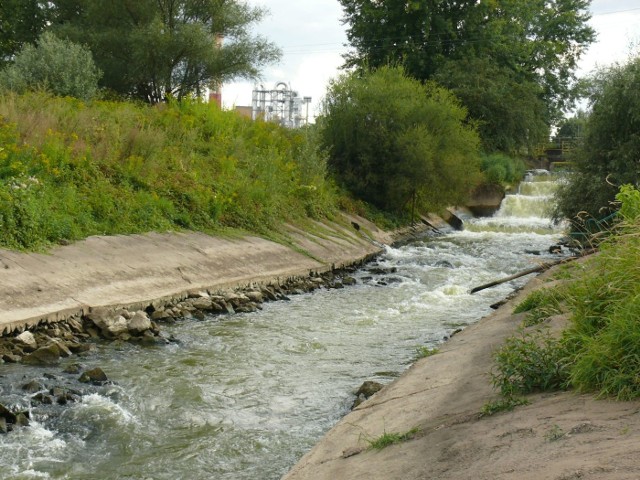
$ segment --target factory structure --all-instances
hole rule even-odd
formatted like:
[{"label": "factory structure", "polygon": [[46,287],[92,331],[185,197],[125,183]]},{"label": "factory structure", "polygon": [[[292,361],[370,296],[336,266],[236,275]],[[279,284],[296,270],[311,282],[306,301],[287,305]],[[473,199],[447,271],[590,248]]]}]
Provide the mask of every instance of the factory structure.
[{"label": "factory structure", "polygon": [[309,114],[309,104],[313,98],[306,96],[302,97],[285,82],[277,82],[272,89],[265,88],[263,85],[256,86],[252,92],[252,97],[251,118],[254,120],[261,119],[267,121],[272,121],[288,128],[298,128],[308,124]]}]

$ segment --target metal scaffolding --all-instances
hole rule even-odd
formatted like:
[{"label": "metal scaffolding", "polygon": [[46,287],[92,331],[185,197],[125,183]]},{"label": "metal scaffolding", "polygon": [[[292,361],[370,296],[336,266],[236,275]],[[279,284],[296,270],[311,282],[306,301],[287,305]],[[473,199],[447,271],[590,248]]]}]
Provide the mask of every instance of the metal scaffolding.
[{"label": "metal scaffolding", "polygon": [[[290,86],[284,82],[277,82],[273,89],[266,89],[261,85],[253,89],[252,96],[252,116],[253,120],[260,119],[276,122],[285,127],[290,128],[298,128],[308,123],[308,106],[311,101],[311,97],[300,97],[297,92],[292,90]],[[306,110],[303,116],[302,105],[306,105]]]}]

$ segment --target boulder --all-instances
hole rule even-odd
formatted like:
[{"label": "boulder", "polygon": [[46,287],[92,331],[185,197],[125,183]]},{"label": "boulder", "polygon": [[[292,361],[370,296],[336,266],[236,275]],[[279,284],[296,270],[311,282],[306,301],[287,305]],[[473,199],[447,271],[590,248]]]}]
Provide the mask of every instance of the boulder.
[{"label": "boulder", "polygon": [[211,310],[213,301],[208,297],[201,297],[199,298],[194,299],[190,302],[193,307],[199,310],[203,310],[206,311]]},{"label": "boulder", "polygon": [[22,359],[22,363],[33,365],[50,365],[58,363],[61,355],[60,349],[57,344],[53,343],[46,346],[42,347],[31,353],[26,355]]},{"label": "boulder", "polygon": [[102,334],[108,338],[115,338],[120,334],[128,331],[128,322],[125,317],[105,308],[98,308],[91,311],[87,316],[94,324],[97,327],[101,330]]},{"label": "boulder", "polygon": [[0,418],[0,434],[4,434],[8,433],[9,430],[7,422],[5,418],[1,417]]},{"label": "boulder", "polygon": [[22,390],[23,390],[28,393],[35,393],[45,389],[43,388],[45,388],[42,384],[35,380],[33,380],[23,385],[22,386]]},{"label": "boulder", "polygon": [[28,331],[24,331],[19,335],[15,337],[16,343],[24,347],[28,347],[32,351],[36,350],[38,346],[35,338],[33,334]]},{"label": "boulder", "polygon": [[29,426],[29,420],[26,414],[24,413],[17,413],[16,418],[15,425],[26,427],[24,426]]},{"label": "boulder", "polygon": [[127,324],[128,331],[134,335],[139,335],[148,330],[152,327],[151,321],[149,317],[146,312],[142,311],[136,311]]},{"label": "boulder", "polygon": [[51,396],[44,393],[38,393],[32,397],[32,401],[34,401],[40,403],[44,405],[51,405],[53,404],[53,400]]},{"label": "boulder", "polygon": [[63,373],[72,374],[77,374],[81,372],[82,371],[82,367],[79,363],[74,363],[69,365],[63,370]]},{"label": "boulder", "polygon": [[376,393],[384,387],[381,383],[373,381],[365,381],[356,392],[356,395],[359,396],[361,395],[368,399],[370,397]]},{"label": "boulder", "polygon": [[151,317],[149,317],[153,320],[162,320],[167,318],[171,318],[171,313],[166,310],[162,309],[158,309],[151,313]]},{"label": "boulder", "polygon": [[353,403],[351,408],[354,409],[381,389],[383,388],[383,385],[377,382],[373,381],[365,381],[356,392],[356,398]]},{"label": "boulder", "polygon": [[95,385],[101,385],[108,381],[107,377],[103,370],[99,366],[90,370],[88,370],[82,373],[78,380],[83,383],[91,383]]},{"label": "boulder", "polygon": [[5,419],[7,424],[8,423],[10,424],[15,423],[16,419],[16,414],[11,411],[7,408],[4,405],[0,404],[0,418]]},{"label": "boulder", "polygon": [[249,291],[244,294],[249,298],[250,302],[257,303],[263,303],[264,299],[263,295],[261,292],[257,291]]}]

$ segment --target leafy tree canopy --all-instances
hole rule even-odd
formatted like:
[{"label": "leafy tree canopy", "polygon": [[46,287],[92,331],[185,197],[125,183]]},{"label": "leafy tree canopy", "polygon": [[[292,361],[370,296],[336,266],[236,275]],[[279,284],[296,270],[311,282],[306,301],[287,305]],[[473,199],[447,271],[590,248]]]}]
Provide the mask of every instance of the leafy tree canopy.
[{"label": "leafy tree canopy", "polygon": [[[420,80],[434,79],[455,91],[468,108],[471,115],[481,122],[481,131],[486,149],[512,150],[528,146],[548,132],[543,128],[559,117],[561,112],[572,105],[574,99],[573,82],[576,63],[582,52],[594,39],[594,30],[587,25],[589,0],[491,0],[487,1],[467,0],[450,1],[436,0],[340,0],[345,12],[344,22],[348,25],[348,38],[354,50],[346,56],[346,66],[366,69],[401,61],[409,75]],[[524,113],[527,119],[515,118]],[[520,128],[524,122],[528,128]]]},{"label": "leafy tree canopy", "polygon": [[3,0],[0,3],[0,66],[12,60],[25,44],[33,44],[39,36],[45,26],[46,16],[46,8],[37,0]]},{"label": "leafy tree canopy", "polygon": [[467,122],[467,112],[449,91],[431,82],[425,84],[407,77],[401,67],[382,67],[375,71],[362,75],[351,73],[332,83],[325,101],[323,114],[318,120],[322,141],[329,152],[329,164],[343,185],[359,197],[387,211],[400,211],[416,201],[419,208],[434,209],[461,202],[478,180],[479,164],[478,153],[479,139],[475,128]]},{"label": "leafy tree canopy", "polygon": [[635,57],[624,65],[617,65],[599,72],[593,78],[591,96],[591,110],[586,122],[582,144],[575,157],[575,172],[566,187],[562,189],[559,195],[559,204],[555,217],[575,219],[581,211],[589,217],[600,218],[606,215],[614,208],[612,204],[619,187],[625,184],[637,185],[640,180],[640,100],[640,57]]},{"label": "leafy tree canopy", "polygon": [[[258,75],[260,67],[279,58],[279,50],[265,39],[251,36],[247,28],[263,16],[264,10],[233,0],[53,0],[46,3],[52,30],[61,37],[89,46],[99,67],[104,73],[101,85],[117,93],[154,103],[164,100],[170,96],[181,98],[193,94],[201,94],[207,86],[235,78],[253,78]],[[223,45],[218,43],[224,37]]]}]

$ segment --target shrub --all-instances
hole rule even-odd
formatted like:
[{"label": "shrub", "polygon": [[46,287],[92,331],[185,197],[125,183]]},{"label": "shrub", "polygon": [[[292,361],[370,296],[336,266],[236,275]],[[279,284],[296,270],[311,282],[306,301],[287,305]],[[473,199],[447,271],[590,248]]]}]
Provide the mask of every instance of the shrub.
[{"label": "shrub", "polygon": [[522,331],[520,335],[508,338],[505,343],[495,354],[495,368],[491,375],[494,387],[498,388],[503,396],[507,398],[537,391],[548,391],[564,388],[568,380],[566,354],[560,341],[553,338],[547,330],[538,330],[534,332],[526,332]]},{"label": "shrub", "polygon": [[329,164],[339,183],[355,195],[383,210],[391,212],[409,211],[414,203],[417,208],[435,209],[452,204],[460,204],[479,180],[478,152],[479,138],[475,128],[468,120],[466,111],[451,92],[433,83],[425,84],[407,77],[401,68],[383,67],[374,72],[360,76],[355,73],[344,76],[330,86],[319,123],[322,141],[329,154]]},{"label": "shrub", "polygon": [[51,33],[46,32],[39,38],[37,46],[27,44],[16,56],[13,63],[0,72],[0,86],[6,89],[21,93],[30,90],[44,89],[57,95],[77,97],[85,100],[95,97],[98,91],[98,81],[102,74],[95,65],[90,50],[85,47],[66,40],[59,39]]},{"label": "shrub", "polygon": [[483,172],[488,183],[501,184],[513,184],[521,181],[526,171],[526,167],[524,163],[521,159],[515,158],[499,153],[482,156],[481,163],[481,171]]}]

